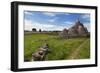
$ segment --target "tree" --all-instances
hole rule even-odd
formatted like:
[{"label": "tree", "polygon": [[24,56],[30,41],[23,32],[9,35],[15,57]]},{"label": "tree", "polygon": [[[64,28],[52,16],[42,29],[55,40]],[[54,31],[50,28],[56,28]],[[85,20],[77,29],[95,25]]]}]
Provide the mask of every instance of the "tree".
[{"label": "tree", "polygon": [[32,28],[32,31],[35,32],[37,31],[36,28]]},{"label": "tree", "polygon": [[41,29],[39,29],[39,32],[41,32]]}]

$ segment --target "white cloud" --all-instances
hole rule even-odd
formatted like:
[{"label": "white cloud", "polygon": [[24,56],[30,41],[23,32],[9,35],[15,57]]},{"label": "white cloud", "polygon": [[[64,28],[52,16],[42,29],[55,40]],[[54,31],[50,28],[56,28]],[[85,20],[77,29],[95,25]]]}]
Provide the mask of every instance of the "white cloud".
[{"label": "white cloud", "polygon": [[[84,21],[84,19],[88,21],[90,21],[90,14],[85,14],[80,17],[83,19]],[[90,27],[90,23],[88,22],[84,22],[86,23],[83,23],[85,27],[86,27],[89,32],[91,28]]]},{"label": "white cloud", "polygon": [[31,20],[25,20],[24,30],[28,30],[31,31],[33,27]]},{"label": "white cloud", "polygon": [[54,19],[51,19],[47,21],[51,22],[54,22],[56,20]]},{"label": "white cloud", "polygon": [[85,14],[81,16],[83,19],[89,19],[90,17],[90,15],[89,14]]},{"label": "white cloud", "polygon": [[90,25],[90,23],[84,23],[84,27],[86,27],[89,32],[91,30]]},{"label": "white cloud", "polygon": [[58,30],[62,30],[66,27],[68,26],[64,25],[66,26],[62,26],[53,24],[42,24],[37,22],[33,22],[30,20],[25,20],[25,25],[24,30],[28,30],[31,31],[33,29],[31,28],[36,28],[37,30],[41,29],[43,32],[43,30],[50,31]]},{"label": "white cloud", "polygon": [[59,18],[57,17],[51,19],[47,20],[50,22],[54,22]]},{"label": "white cloud", "polygon": [[64,14],[65,15],[70,15],[70,13],[64,13],[58,12],[60,13],[50,12],[43,12],[44,15],[50,16],[54,17],[53,16]]},{"label": "white cloud", "polygon": [[[49,31],[60,30],[64,30],[62,29],[66,28],[68,29],[74,25],[74,22],[68,22],[70,21],[64,22],[65,23],[60,25],[50,24],[42,24],[37,22],[33,22],[30,20],[25,20],[25,23],[24,30],[27,30],[32,31],[32,28],[36,28],[37,30],[41,29],[43,31],[44,30]],[[83,23],[85,27],[86,27],[89,32],[90,30],[90,23]]]},{"label": "white cloud", "polygon": [[24,13],[28,15],[33,15],[32,12],[25,11]]},{"label": "white cloud", "polygon": [[64,23],[69,25],[70,23],[70,25],[73,24],[74,24],[74,22],[68,21],[64,22]]},{"label": "white cloud", "polygon": [[63,25],[66,25],[67,30],[68,29],[74,25],[76,23],[71,21],[66,21],[66,23],[65,21]]},{"label": "white cloud", "polygon": [[56,16],[56,14],[51,12],[43,12],[44,15],[51,16],[51,17]]}]

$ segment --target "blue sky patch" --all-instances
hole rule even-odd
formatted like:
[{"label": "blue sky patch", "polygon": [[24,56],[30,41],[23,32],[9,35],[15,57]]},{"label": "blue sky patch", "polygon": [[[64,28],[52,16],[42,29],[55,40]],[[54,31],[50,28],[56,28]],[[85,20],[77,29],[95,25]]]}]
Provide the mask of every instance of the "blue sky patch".
[{"label": "blue sky patch", "polygon": [[60,30],[60,31],[64,29],[64,28],[68,28],[67,29],[74,25],[77,20],[79,19],[81,23],[83,23],[86,28],[87,26],[88,31],[90,31],[90,14],[86,13],[73,13],[59,12],[47,12],[33,11],[24,11],[24,16],[25,30],[27,30],[31,31],[33,29],[31,28],[36,28],[37,30],[41,29],[43,32],[44,30],[49,31]]}]

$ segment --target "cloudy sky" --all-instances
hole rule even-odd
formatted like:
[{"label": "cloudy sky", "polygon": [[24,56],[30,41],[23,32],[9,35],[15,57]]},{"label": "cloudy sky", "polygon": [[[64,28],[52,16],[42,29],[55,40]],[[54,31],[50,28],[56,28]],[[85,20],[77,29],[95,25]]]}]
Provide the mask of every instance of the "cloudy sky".
[{"label": "cloudy sky", "polygon": [[86,28],[87,26],[88,31],[90,31],[90,14],[85,14],[87,13],[83,14],[85,13],[72,13],[58,12],[46,12],[32,11],[24,11],[24,22],[25,26],[24,30],[29,30],[30,31],[33,29],[31,28],[36,28],[37,30],[41,29],[43,31],[44,30],[48,31],[59,30],[63,30],[64,28],[68,28],[67,29],[74,25],[74,24],[77,20],[78,18],[81,22],[82,23],[83,23]]}]

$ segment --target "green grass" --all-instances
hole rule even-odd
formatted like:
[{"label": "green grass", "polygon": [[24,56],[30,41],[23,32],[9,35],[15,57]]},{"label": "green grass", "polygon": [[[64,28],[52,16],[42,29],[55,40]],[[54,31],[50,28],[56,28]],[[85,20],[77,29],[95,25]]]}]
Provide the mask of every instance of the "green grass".
[{"label": "green grass", "polygon": [[34,33],[30,34],[25,34],[24,39],[24,60],[31,60],[32,53],[36,52],[37,51],[39,47],[44,46],[42,45],[46,42],[43,40],[47,40],[46,41],[49,45],[49,49],[52,51],[48,54],[47,55],[45,60],[59,60],[70,59],[70,57],[69,57],[81,44],[87,40],[87,41],[82,47],[81,45],[81,50],[79,51],[77,57],[76,55],[75,59],[83,59],[90,58],[90,39],[88,38],[78,38],[66,39],[62,39],[57,36],[57,34],[48,33],[50,34],[42,33]]},{"label": "green grass", "polygon": [[81,50],[77,56],[76,59],[79,58],[79,59],[86,58],[90,58],[90,40],[88,39],[86,43],[82,46],[81,47],[80,46]]}]

